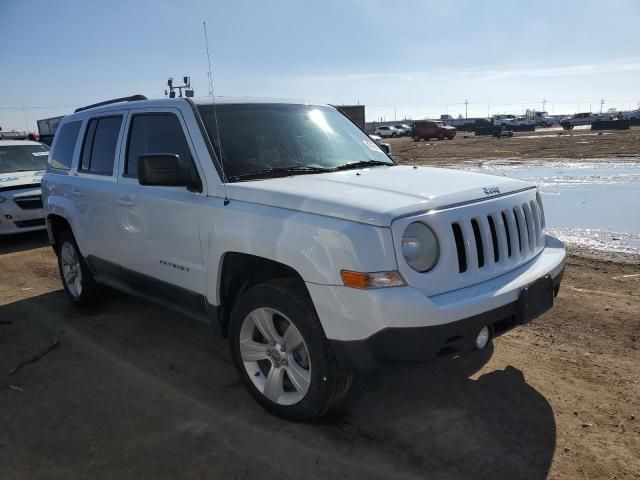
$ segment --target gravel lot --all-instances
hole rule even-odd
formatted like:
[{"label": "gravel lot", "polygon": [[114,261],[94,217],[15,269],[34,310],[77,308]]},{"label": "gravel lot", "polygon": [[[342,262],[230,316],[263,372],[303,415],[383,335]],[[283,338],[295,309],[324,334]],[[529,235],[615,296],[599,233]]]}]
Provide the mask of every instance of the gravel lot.
[{"label": "gravel lot", "polygon": [[[62,292],[53,253],[42,233],[0,240],[0,478],[110,478],[287,478],[440,478],[498,479],[531,478],[640,478],[640,422],[640,263],[619,263],[573,255],[568,258],[567,272],[555,308],[533,323],[498,338],[493,351],[431,364],[393,367],[358,380],[346,406],[317,425],[291,424],[263,412],[242,388],[231,365],[227,345],[201,325],[116,293],[100,306],[84,311],[71,306]],[[559,156],[558,152],[542,155],[535,145],[562,139],[465,139],[460,137],[432,148],[403,139],[392,141],[396,157],[409,162],[413,150],[431,152],[420,157],[420,163],[438,163],[441,158],[490,158],[489,149],[506,149],[506,156]],[[608,154],[625,155],[632,144],[638,153],[639,130],[592,137]],[[9,375],[18,364],[50,347],[57,338],[59,344],[42,358]],[[579,158],[575,149],[563,155]]]}]

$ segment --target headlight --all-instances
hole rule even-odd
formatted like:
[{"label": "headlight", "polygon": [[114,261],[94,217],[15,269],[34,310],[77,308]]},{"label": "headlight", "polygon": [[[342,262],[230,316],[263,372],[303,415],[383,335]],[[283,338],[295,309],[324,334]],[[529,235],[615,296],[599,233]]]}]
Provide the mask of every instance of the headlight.
[{"label": "headlight", "polygon": [[420,222],[414,222],[408,226],[403,235],[401,241],[401,248],[404,259],[413,269],[419,272],[425,272],[432,269],[437,262],[439,255],[439,247],[437,238],[433,231],[426,225]]}]

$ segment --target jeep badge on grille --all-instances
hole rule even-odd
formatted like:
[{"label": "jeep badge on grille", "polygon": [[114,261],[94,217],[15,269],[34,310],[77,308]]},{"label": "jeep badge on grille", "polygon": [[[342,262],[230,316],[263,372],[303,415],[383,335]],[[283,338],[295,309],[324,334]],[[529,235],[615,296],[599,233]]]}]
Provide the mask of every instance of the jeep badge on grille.
[{"label": "jeep badge on grille", "polygon": [[488,187],[483,187],[483,190],[486,195],[499,194],[500,192],[499,188],[496,186],[492,186]]}]

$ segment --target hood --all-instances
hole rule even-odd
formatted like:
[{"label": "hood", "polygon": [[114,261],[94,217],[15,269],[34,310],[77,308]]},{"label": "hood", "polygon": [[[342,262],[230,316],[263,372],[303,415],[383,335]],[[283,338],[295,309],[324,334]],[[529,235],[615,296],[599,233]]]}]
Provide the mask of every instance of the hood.
[{"label": "hood", "polygon": [[535,186],[531,183],[513,179],[457,170],[429,167],[391,166],[353,170],[233,183],[227,185],[227,193],[230,199],[249,202],[344,219],[379,226],[389,226],[395,218],[423,211],[486,198]]},{"label": "hood", "polygon": [[30,171],[24,172],[5,173],[0,173],[0,191],[8,189],[14,189],[23,186],[27,187],[35,184],[40,185],[44,171]]}]

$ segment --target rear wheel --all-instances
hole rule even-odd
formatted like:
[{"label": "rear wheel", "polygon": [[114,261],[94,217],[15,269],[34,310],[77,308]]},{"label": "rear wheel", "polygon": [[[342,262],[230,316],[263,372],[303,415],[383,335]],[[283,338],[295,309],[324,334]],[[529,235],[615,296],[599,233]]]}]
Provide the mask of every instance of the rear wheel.
[{"label": "rear wheel", "polygon": [[395,138],[399,135],[395,132],[393,132],[391,135],[392,138]]},{"label": "rear wheel", "polygon": [[89,269],[77,246],[76,241],[69,230],[61,232],[56,242],[58,258],[58,263],[60,275],[64,288],[69,298],[73,303],[84,306],[95,304],[98,298],[99,288],[94,279],[93,275]]},{"label": "rear wheel", "polygon": [[349,390],[352,380],[352,373],[339,367],[327,341],[314,308],[305,292],[291,280],[274,280],[251,288],[238,299],[231,314],[229,330],[232,356],[238,373],[249,392],[260,405],[273,414],[293,421],[314,421],[343,400]]},{"label": "rear wheel", "polygon": [[437,138],[439,139],[437,140],[443,140],[444,138],[444,134],[440,133]]},{"label": "rear wheel", "polygon": [[414,137],[413,135],[413,141],[415,142],[419,142],[421,140],[420,136],[415,135]]}]

